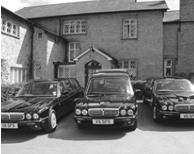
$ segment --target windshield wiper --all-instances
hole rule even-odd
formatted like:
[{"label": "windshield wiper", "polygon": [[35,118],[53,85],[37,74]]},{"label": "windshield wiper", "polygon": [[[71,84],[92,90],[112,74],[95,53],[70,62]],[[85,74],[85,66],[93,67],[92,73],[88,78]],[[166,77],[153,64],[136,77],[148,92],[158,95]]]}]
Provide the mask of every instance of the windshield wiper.
[{"label": "windshield wiper", "polygon": [[100,96],[101,97],[105,95],[106,94],[100,93],[88,93],[87,96],[92,97],[99,97]]},{"label": "windshield wiper", "polygon": [[160,89],[162,90],[157,90],[157,92],[171,92],[175,90],[164,89]]}]

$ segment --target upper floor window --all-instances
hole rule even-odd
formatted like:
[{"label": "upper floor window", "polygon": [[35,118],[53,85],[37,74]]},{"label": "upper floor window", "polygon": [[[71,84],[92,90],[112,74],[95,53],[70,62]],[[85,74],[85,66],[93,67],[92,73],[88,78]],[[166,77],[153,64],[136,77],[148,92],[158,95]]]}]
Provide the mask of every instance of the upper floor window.
[{"label": "upper floor window", "polygon": [[137,19],[124,19],[123,22],[123,39],[132,39],[137,38]]},{"label": "upper floor window", "polygon": [[1,21],[2,23],[1,28],[2,32],[13,36],[19,37],[19,26],[14,23],[10,21],[7,21],[3,19]]},{"label": "upper floor window", "polygon": [[80,43],[78,42],[70,42],[69,45],[69,55],[68,53],[69,57],[68,55],[69,58],[69,62],[73,62],[75,57],[78,56],[80,49]]},{"label": "upper floor window", "polygon": [[87,32],[87,24],[86,20],[66,20],[65,22],[64,20],[63,30],[63,34],[83,34]]}]

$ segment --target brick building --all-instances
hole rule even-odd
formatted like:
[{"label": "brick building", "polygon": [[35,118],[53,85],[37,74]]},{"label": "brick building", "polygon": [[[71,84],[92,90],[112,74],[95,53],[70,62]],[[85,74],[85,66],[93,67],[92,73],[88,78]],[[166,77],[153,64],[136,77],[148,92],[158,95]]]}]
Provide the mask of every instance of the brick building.
[{"label": "brick building", "polygon": [[1,77],[2,79],[2,83],[17,83],[24,82],[30,79],[37,78],[43,78],[46,76],[50,78],[54,78],[54,68],[53,61],[57,61],[59,60],[63,61],[65,56],[64,53],[65,44],[65,39],[41,27],[41,25],[35,24],[24,18],[10,11],[3,7],[1,7],[1,18],[2,22],[1,29],[2,34],[1,37],[1,63],[3,66],[4,72]]},{"label": "brick building", "polygon": [[180,3],[180,11],[170,11],[165,13],[164,20],[164,71],[164,75],[168,74],[172,75],[177,74],[184,76],[186,76],[190,75],[194,76],[194,1],[192,0],[181,0]]},{"label": "brick building", "polygon": [[23,16],[33,22],[39,24],[67,40],[67,46],[66,51],[64,48],[65,60],[61,60],[55,61],[58,68],[58,74],[55,76],[62,77],[76,77],[83,86],[89,77],[96,69],[105,68],[113,68],[118,67],[130,69],[132,77],[138,79],[144,79],[151,76],[163,76],[163,15],[167,8],[165,1],[149,2],[137,2],[133,0],[100,0],[98,1],[81,2],[39,6],[35,7],[29,7],[21,9],[17,13]]},{"label": "brick building", "polygon": [[178,11],[164,12],[168,9],[165,1],[137,2],[134,0],[99,0],[97,1],[79,2],[48,5],[29,7],[24,8],[14,13],[3,8],[2,11],[2,20],[7,19],[10,15],[13,21],[19,25],[19,37],[8,35],[2,29],[2,58],[8,59],[10,70],[10,81],[13,81],[11,71],[14,66],[20,67],[28,73],[27,77],[36,78],[47,78],[51,79],[61,77],[76,77],[83,87],[92,73],[98,69],[105,68],[129,68],[132,78],[137,79],[144,79],[155,76],[170,76],[176,74],[188,74],[194,72],[194,56],[188,56],[193,54],[194,45],[193,12],[194,4],[192,0],[181,0],[180,15]]}]

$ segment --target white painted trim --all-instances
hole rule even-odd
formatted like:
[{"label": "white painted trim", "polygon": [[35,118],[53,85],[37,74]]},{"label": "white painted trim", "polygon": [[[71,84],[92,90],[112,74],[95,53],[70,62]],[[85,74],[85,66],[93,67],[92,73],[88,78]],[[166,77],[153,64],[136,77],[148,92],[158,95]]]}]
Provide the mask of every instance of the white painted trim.
[{"label": "white painted trim", "polygon": [[99,50],[97,48],[93,47],[94,50],[106,58],[108,59],[106,60],[111,60],[113,59]]},{"label": "white painted trim", "polygon": [[110,61],[113,60],[111,57],[105,54],[98,49],[94,47],[92,47],[88,49],[75,58],[73,59],[76,61],[80,60],[78,59],[80,58],[89,52],[93,49],[94,51],[98,53],[104,57],[108,60]]},{"label": "white painted trim", "polygon": [[88,49],[80,54],[80,55],[73,59],[76,61],[78,61],[78,59],[87,53],[92,49],[90,48]]}]

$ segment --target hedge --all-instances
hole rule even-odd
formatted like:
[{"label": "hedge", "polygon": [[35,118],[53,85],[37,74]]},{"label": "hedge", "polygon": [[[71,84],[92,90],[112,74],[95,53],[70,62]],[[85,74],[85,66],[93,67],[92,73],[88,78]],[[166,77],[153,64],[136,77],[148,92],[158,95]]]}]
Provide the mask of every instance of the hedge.
[{"label": "hedge", "polygon": [[22,84],[15,84],[11,85],[1,85],[1,101],[2,103],[7,101],[9,97],[14,96],[19,90],[22,86]]}]

